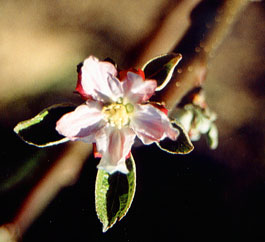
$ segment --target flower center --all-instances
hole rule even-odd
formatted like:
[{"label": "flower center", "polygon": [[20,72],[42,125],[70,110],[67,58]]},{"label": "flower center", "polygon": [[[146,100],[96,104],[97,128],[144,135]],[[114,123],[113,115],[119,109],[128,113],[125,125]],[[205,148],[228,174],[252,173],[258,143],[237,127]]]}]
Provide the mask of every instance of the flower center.
[{"label": "flower center", "polygon": [[133,105],[129,103],[125,104],[121,103],[113,103],[109,105],[104,107],[102,111],[104,115],[104,118],[111,126],[116,127],[120,129],[125,126],[128,126],[130,122],[130,117],[134,110],[134,106]]}]

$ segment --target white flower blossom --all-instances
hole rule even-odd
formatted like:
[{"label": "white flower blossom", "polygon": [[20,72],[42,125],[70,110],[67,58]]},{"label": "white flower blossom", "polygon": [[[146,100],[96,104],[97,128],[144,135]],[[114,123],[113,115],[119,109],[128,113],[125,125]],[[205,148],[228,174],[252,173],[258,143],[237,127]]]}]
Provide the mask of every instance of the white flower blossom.
[{"label": "white flower blossom", "polygon": [[89,143],[95,143],[97,150],[101,157],[98,168],[103,169],[110,173],[118,171],[124,173],[128,172],[125,161],[129,154],[136,136],[145,144],[150,144],[161,140],[167,137],[175,141],[178,135],[178,131],[173,128],[167,115],[156,106],[147,101],[154,93],[158,83],[154,80],[144,80],[144,75],[142,71],[125,71],[119,73],[112,63],[105,61],[100,61],[96,58],[90,55],[84,62],[79,74],[78,84],[76,90],[86,99],[85,103],[79,106],[72,112],[66,114],[57,122],[56,129],[60,134],[74,141],[79,140]]}]

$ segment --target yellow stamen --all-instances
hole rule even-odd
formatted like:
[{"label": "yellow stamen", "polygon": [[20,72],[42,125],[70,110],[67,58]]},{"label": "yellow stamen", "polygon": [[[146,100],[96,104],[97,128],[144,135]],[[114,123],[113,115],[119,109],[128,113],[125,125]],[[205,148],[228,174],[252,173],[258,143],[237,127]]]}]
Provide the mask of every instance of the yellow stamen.
[{"label": "yellow stamen", "polygon": [[111,126],[116,127],[120,129],[125,126],[128,126],[130,122],[130,117],[133,112],[134,108],[134,107],[132,104],[128,103],[124,105],[124,104],[119,102],[117,103],[113,103],[107,106],[103,107],[103,110],[102,110],[105,119]]}]

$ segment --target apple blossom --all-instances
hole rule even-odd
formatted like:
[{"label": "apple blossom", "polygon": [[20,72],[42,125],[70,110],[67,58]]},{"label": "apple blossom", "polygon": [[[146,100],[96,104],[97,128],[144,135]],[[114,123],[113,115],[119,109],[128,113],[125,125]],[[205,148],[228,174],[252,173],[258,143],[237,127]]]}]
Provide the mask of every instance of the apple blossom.
[{"label": "apple blossom", "polygon": [[128,173],[125,161],[128,156],[136,136],[145,144],[150,144],[164,139],[167,137],[176,141],[179,131],[173,127],[169,119],[165,113],[156,103],[148,102],[150,98],[155,92],[157,85],[156,80],[145,79],[143,71],[131,69],[119,72],[112,63],[105,61],[99,61],[95,56],[90,56],[84,61],[83,65],[79,71],[78,80],[76,89],[85,100],[85,103],[79,106],[73,111],[64,115],[57,121],[56,130],[62,135],[73,141],[77,140],[81,140],[88,143],[95,143],[97,152],[102,158],[97,168],[106,170],[109,174],[119,171],[123,173]]}]

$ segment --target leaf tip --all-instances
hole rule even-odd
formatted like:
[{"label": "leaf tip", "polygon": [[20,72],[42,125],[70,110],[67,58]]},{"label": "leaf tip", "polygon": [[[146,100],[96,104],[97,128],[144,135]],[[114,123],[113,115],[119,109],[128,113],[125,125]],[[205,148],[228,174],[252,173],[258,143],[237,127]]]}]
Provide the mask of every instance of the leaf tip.
[{"label": "leaf tip", "polygon": [[182,58],[182,54],[178,53],[176,55],[172,60],[172,63],[173,61],[175,65],[179,63],[179,62]]},{"label": "leaf tip", "polygon": [[185,130],[182,125],[175,120],[174,120],[170,123],[172,123],[173,127],[179,131],[179,135],[176,141],[173,141],[169,139],[163,140],[159,142],[156,142],[156,143],[161,150],[162,148],[162,150],[172,154],[189,154],[192,150],[193,152],[194,147],[190,139],[188,134]]},{"label": "leaf tip", "polygon": [[13,130],[17,135],[19,132],[19,128],[20,130],[19,126],[19,122],[13,129]]},{"label": "leaf tip", "polygon": [[108,226],[104,225],[103,224],[102,232],[105,233],[106,233],[109,228]]}]

